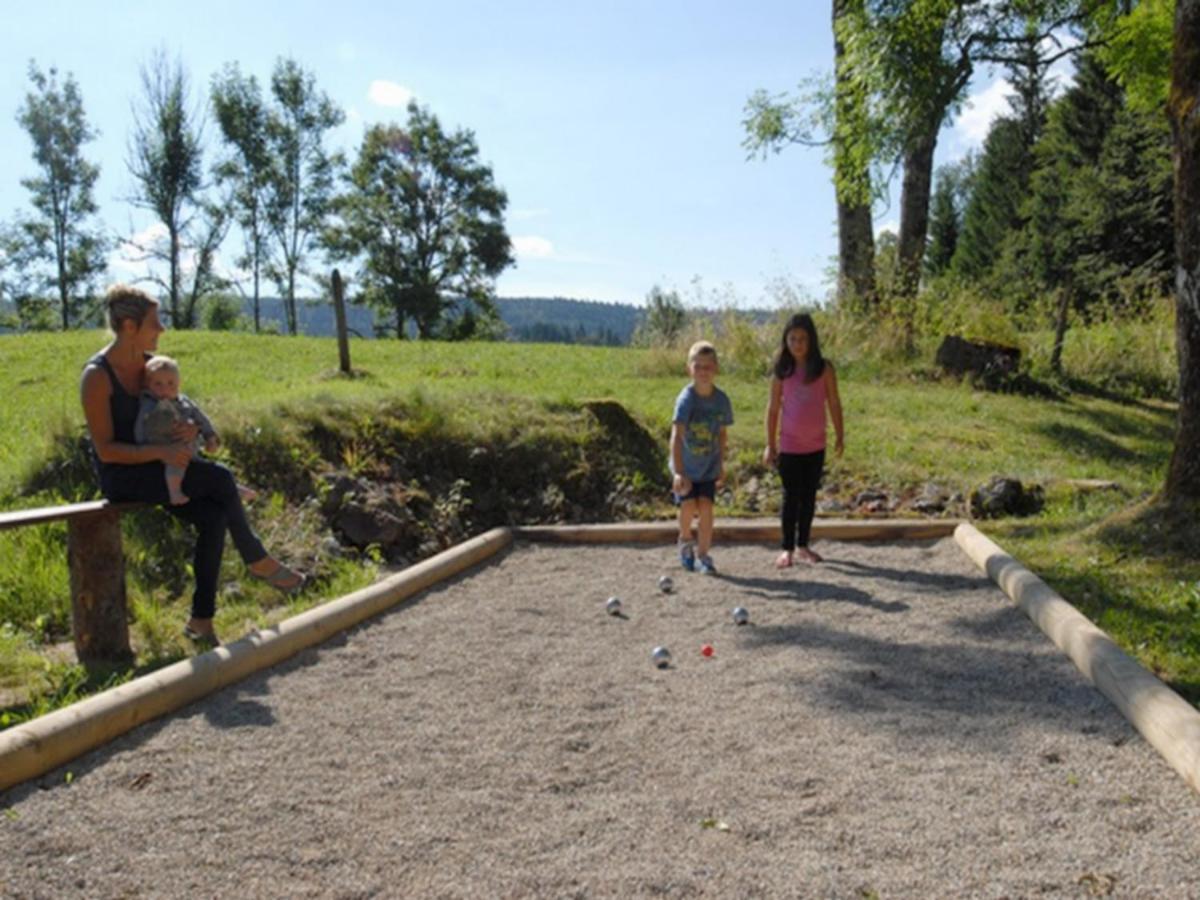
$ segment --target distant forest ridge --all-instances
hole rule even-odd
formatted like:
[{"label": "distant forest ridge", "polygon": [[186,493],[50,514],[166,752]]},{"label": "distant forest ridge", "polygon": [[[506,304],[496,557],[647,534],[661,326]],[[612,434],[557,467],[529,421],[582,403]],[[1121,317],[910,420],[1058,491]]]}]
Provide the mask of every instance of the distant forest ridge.
[{"label": "distant forest ridge", "polygon": [[[645,313],[645,309],[631,304],[562,298],[496,297],[497,310],[508,331],[508,340],[521,342],[590,344],[612,346],[629,345]],[[336,332],[333,307],[328,301],[300,300],[297,304],[298,331],[302,334],[313,336],[333,336]],[[273,297],[260,298],[260,325],[263,330],[286,333],[286,321],[282,299]],[[352,334],[364,338],[375,338],[374,315],[370,308],[349,304],[347,308],[347,324]],[[771,310],[748,309],[738,311],[755,323],[761,323],[776,314]],[[253,322],[252,300],[244,299],[241,313],[246,322]],[[13,312],[12,304],[0,301],[0,316]],[[689,310],[691,314],[714,315],[710,310]],[[0,325],[0,333],[10,330]]]},{"label": "distant forest ridge", "polygon": [[[496,305],[501,319],[507,327],[509,340],[522,342],[602,344],[616,346],[629,344],[644,312],[641,308],[626,304],[556,298],[519,297],[515,298],[496,298]],[[319,336],[335,335],[335,323],[332,305],[325,301],[302,302],[298,306],[298,326],[302,333]],[[349,304],[347,308],[348,327],[363,338],[375,336],[373,312],[368,308]],[[276,298],[267,298],[260,301],[261,319],[283,330],[285,323],[282,301]],[[252,316],[252,306],[248,300],[244,305],[244,315]]]}]

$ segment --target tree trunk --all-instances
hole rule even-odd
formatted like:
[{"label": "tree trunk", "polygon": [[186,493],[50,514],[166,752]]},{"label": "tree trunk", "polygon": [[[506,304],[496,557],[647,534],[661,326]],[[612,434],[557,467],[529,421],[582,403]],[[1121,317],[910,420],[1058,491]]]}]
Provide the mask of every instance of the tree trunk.
[{"label": "tree trunk", "polygon": [[836,82],[835,113],[839,124],[835,126],[835,191],[837,195],[838,263],[837,299],[840,306],[848,302],[858,309],[864,311],[873,307],[876,300],[874,260],[874,242],[869,168],[844,150],[842,135],[850,130],[848,123],[863,115],[862,102],[856,99],[847,88],[847,77],[844,66],[844,45],[839,36],[839,19],[850,11],[850,4],[862,0],[832,0]]},{"label": "tree trunk", "polygon": [[297,312],[295,294],[295,267],[289,260],[288,265],[288,284],[286,302],[286,309],[289,331],[292,336],[298,335],[298,327]]},{"label": "tree trunk", "polygon": [[1174,140],[1174,184],[1177,324],[1176,338],[1180,377],[1178,425],[1163,496],[1168,502],[1200,500],[1200,0],[1176,0],[1171,84],[1168,108]]},{"label": "tree trunk", "polygon": [[1054,340],[1050,362],[1051,370],[1056,374],[1062,374],[1062,352],[1067,328],[1070,305],[1070,292],[1065,288],[1061,288],[1056,314]]},{"label": "tree trunk", "polygon": [[173,224],[168,224],[169,234],[169,301],[171,317],[171,327],[178,329],[186,327],[180,320],[179,297],[179,265],[180,245],[179,234]]},{"label": "tree trunk", "polygon": [[864,311],[874,308],[877,298],[875,287],[873,223],[870,206],[866,204],[848,204],[838,201],[838,224],[839,263],[837,297],[839,305],[848,300],[859,310]]},{"label": "tree trunk", "polygon": [[932,183],[933,158],[937,140],[937,126],[911,138],[904,155],[904,171],[901,200],[901,219],[897,250],[899,274],[898,292],[902,298],[915,297],[918,288],[927,239]]},{"label": "tree trunk", "polygon": [[339,353],[339,368],[342,373],[348,375],[352,374],[345,309],[343,283],[339,271],[335,268],[332,273],[332,295],[336,322]]},{"label": "tree trunk", "polygon": [[73,633],[77,658],[86,666],[129,663],[132,659],[128,633],[124,565],[119,514],[116,510],[108,510],[98,515],[74,518],[68,522],[68,557],[70,584],[73,606]]}]

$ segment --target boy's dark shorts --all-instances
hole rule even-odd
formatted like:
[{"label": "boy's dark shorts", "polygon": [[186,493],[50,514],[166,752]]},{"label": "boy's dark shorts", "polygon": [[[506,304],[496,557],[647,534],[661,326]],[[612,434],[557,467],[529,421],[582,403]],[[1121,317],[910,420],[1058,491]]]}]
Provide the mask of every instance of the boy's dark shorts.
[{"label": "boy's dark shorts", "polygon": [[672,497],[673,501],[677,506],[688,500],[697,499],[704,497],[715,501],[716,485],[715,479],[707,481],[693,481],[691,491],[687,494],[682,496],[672,493]]}]

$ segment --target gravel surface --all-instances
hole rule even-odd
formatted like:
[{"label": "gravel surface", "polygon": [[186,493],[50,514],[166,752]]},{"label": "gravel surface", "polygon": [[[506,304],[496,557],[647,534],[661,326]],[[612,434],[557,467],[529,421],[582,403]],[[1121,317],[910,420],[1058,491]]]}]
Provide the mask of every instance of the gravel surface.
[{"label": "gravel surface", "polygon": [[[933,544],[818,543],[826,564],[777,572],[767,546],[718,546],[719,579],[681,572],[670,547],[518,545],[493,562],[335,640],[135,732],[37,781],[0,794],[0,895],[7,897],[687,897],[1200,897],[1200,802],[1187,786],[949,539]],[[650,650],[661,643],[674,654],[669,669],[654,668]],[[729,613],[736,604],[749,608],[751,624],[737,628]],[[609,594],[623,598],[624,618],[604,614]],[[659,594],[655,582],[663,572],[675,577],[675,593]]]}]

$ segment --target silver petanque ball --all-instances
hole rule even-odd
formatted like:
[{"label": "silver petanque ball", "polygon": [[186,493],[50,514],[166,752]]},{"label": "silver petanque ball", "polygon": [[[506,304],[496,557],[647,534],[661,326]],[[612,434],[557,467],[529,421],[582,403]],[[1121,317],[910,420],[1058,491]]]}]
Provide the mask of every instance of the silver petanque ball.
[{"label": "silver petanque ball", "polygon": [[749,613],[746,608],[740,606],[733,608],[732,615],[734,623],[739,626],[748,624],[749,620]]},{"label": "silver petanque ball", "polygon": [[658,588],[664,593],[670,593],[673,589],[673,579],[667,575],[663,575],[658,580]]},{"label": "silver petanque ball", "polygon": [[611,616],[617,616],[621,614],[622,610],[622,603],[619,597],[613,596],[608,599],[606,605],[606,611]]},{"label": "silver petanque ball", "polygon": [[657,646],[652,652],[652,661],[657,668],[663,669],[668,667],[670,663],[671,657],[670,651],[664,646]]}]

